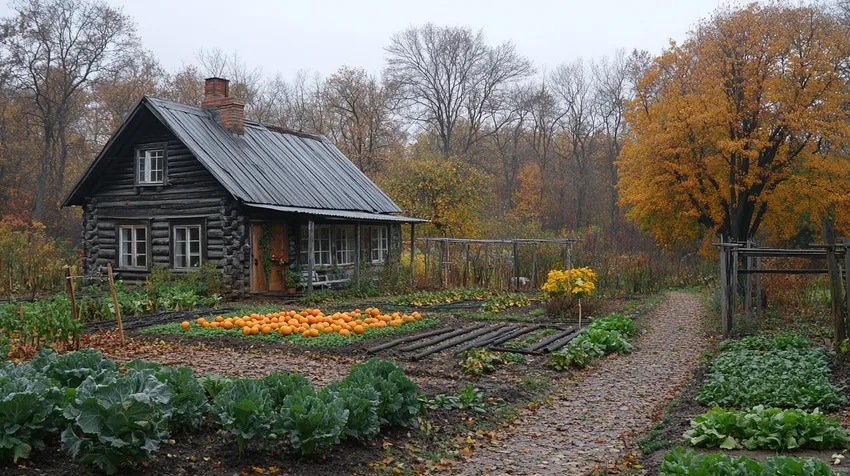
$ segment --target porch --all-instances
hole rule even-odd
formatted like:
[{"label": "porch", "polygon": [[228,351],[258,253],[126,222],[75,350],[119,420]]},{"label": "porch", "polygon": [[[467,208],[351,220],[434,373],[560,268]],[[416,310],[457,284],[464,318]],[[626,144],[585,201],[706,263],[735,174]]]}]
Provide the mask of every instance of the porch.
[{"label": "porch", "polygon": [[415,225],[427,221],[415,218],[375,213],[290,207],[259,204],[247,204],[250,212],[250,292],[255,293],[291,294],[312,293],[314,289],[324,289],[343,286],[352,281],[359,285],[364,278],[364,270],[382,267],[386,262],[399,260],[401,251],[401,225],[409,224],[411,240],[415,240]]}]

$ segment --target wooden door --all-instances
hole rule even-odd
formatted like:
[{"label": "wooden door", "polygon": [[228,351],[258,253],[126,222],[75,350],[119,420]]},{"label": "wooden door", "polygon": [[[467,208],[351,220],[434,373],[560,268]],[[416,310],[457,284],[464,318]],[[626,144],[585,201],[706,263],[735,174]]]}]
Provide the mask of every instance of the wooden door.
[{"label": "wooden door", "polygon": [[[263,250],[260,245],[260,238],[263,232],[263,224],[257,224],[252,225],[252,277],[251,290],[254,292],[277,291],[283,291],[285,282],[284,278],[281,272],[284,268],[276,264],[272,264],[270,273],[267,279],[264,267]],[[289,260],[288,249],[288,230],[285,223],[274,223],[271,225],[272,235],[270,241],[271,255],[283,254]]]}]

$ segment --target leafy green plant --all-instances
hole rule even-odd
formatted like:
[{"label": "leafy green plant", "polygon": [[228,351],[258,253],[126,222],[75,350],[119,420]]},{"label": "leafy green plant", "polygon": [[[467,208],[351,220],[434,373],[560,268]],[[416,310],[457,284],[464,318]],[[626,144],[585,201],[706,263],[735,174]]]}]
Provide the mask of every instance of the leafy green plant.
[{"label": "leafy green plant", "polygon": [[171,397],[172,409],[170,421],[173,430],[186,429],[196,429],[200,427],[206,414],[209,410],[210,406],[204,389],[195,377],[193,370],[185,367],[166,367],[154,362],[135,360],[127,364],[127,368],[133,371],[152,371],[156,378],[165,384]]},{"label": "leafy green plant", "polygon": [[380,400],[380,394],[372,387],[365,387],[361,388],[341,385],[335,385],[330,388],[342,402],[343,408],[348,411],[348,418],[345,425],[344,432],[345,437],[365,441],[372,439],[379,434],[381,421],[378,415],[378,404]]},{"label": "leafy green plant", "polygon": [[376,390],[380,396],[377,409],[382,424],[409,427],[418,427],[418,417],[425,411],[425,405],[420,399],[420,391],[411,380],[405,376],[403,370],[394,362],[373,358],[368,361],[352,366],[350,374],[342,384],[357,387],[365,387],[370,386]]},{"label": "leafy green plant", "polygon": [[495,371],[498,365],[508,364],[508,361],[502,353],[492,351],[482,348],[473,348],[460,354],[461,360],[461,366],[464,372],[471,375],[479,375]]},{"label": "leafy green plant", "polygon": [[46,378],[38,375],[23,376],[13,370],[12,375],[0,377],[0,460],[16,462],[20,459],[29,459],[32,450],[43,450],[46,441],[58,436],[60,428],[64,425],[62,410],[65,404],[66,394]]},{"label": "leafy green plant", "polygon": [[63,387],[76,388],[90,376],[97,383],[109,381],[117,375],[118,367],[112,360],[104,358],[100,352],[92,349],[86,349],[59,355],[48,349],[44,349],[32,360],[31,364],[35,370],[50,378],[54,379]]},{"label": "leafy green plant", "polygon": [[208,373],[197,379],[205,391],[208,401],[212,402],[216,397],[220,393],[232,384],[234,380],[230,378],[221,376],[214,373]]},{"label": "leafy green plant", "polygon": [[305,378],[302,374],[294,373],[279,373],[267,375],[262,381],[264,386],[268,391],[274,409],[282,405],[286,397],[304,388],[312,389],[313,387],[310,381]]},{"label": "leafy green plant", "polygon": [[510,293],[491,298],[481,305],[480,309],[481,311],[497,313],[501,312],[511,307],[521,307],[530,305],[530,300],[525,294],[517,293]]},{"label": "leafy green plant", "polygon": [[236,438],[239,457],[243,454],[248,441],[258,436],[272,438],[271,428],[276,417],[272,407],[269,392],[262,381],[249,379],[240,379],[235,381],[221,392],[216,395],[211,412],[221,426]]},{"label": "leafy green plant", "polygon": [[692,450],[687,451],[683,448],[677,447],[670,451],[659,468],[659,473],[664,476],[673,475],[730,476],[770,476],[781,475],[790,476],[794,475],[805,476],[830,476],[834,474],[827,464],[815,459],[804,459],[776,456],[767,458],[764,462],[760,463],[745,456],[734,458],[722,453],[708,454],[698,454]]},{"label": "leafy green plant", "polygon": [[727,340],[720,343],[718,348],[722,351],[741,350],[758,350],[762,351],[777,350],[806,349],[812,348],[814,345],[810,338],[794,332],[790,332],[781,334],[769,335],[763,334],[756,336],[750,336],[742,338],[738,340]]},{"label": "leafy green plant", "polygon": [[846,398],[839,388],[831,383],[827,356],[823,350],[815,348],[808,349],[776,350],[761,351],[744,348],[735,348],[722,354],[714,360],[711,370],[696,396],[698,402],[711,406],[745,408],[761,405],[772,407],[833,410],[846,403]]},{"label": "leafy green plant", "polygon": [[548,365],[554,369],[560,371],[566,370],[570,367],[585,368],[595,360],[611,353],[630,353],[633,349],[626,337],[637,334],[632,320],[615,313],[608,316],[594,320],[575,338],[564,348],[550,354]]},{"label": "leafy green plant", "polygon": [[413,293],[395,298],[391,302],[398,305],[408,305],[418,307],[449,303],[464,300],[480,300],[491,299],[500,295],[497,291],[479,288],[455,288],[455,289],[433,292],[426,291]]},{"label": "leafy green plant", "polygon": [[817,411],[810,413],[795,409],[766,408],[762,406],[757,406],[747,411],[738,412],[715,408],[692,420],[690,430],[683,435],[694,446],[730,449],[740,448],[781,450],[803,448],[812,449],[845,448],[850,442],[850,436],[837,419],[828,417]]},{"label": "leafy green plant", "polygon": [[439,394],[428,401],[428,406],[433,409],[440,408],[467,410],[471,410],[477,413],[485,413],[486,409],[484,401],[484,394],[479,389],[472,386],[472,384],[467,384],[465,388],[460,391],[455,395],[443,394]]},{"label": "leafy green plant", "polygon": [[282,433],[288,437],[293,448],[300,450],[302,455],[309,455],[339,442],[343,434],[349,414],[344,401],[331,391],[325,390],[316,393],[311,387],[302,387],[301,389],[287,396],[284,400],[276,426]]},{"label": "leafy green plant", "polygon": [[71,457],[83,463],[96,466],[108,474],[115,474],[121,466],[134,467],[149,459],[169,437],[168,422],[171,410],[171,401],[166,386],[148,371],[130,373],[113,379],[101,386],[93,376],[87,377],[77,389],[74,400],[64,409],[64,415],[70,422],[61,435],[62,447]]},{"label": "leafy green plant", "polygon": [[661,438],[661,433],[663,426],[669,422],[668,418],[664,417],[661,422],[655,424],[644,438],[640,439],[637,444],[641,452],[644,456],[649,455],[661,449],[667,448],[671,445],[671,441]]}]

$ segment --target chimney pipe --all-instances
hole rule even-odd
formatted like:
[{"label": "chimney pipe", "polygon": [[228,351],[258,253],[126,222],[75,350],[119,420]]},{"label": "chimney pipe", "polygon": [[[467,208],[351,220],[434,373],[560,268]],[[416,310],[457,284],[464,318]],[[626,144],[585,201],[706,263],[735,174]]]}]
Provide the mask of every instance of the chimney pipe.
[{"label": "chimney pipe", "polygon": [[214,113],[217,122],[225,128],[234,133],[239,134],[244,134],[244,108],[245,104],[244,100],[229,96],[229,80],[221,78],[213,77],[205,79],[204,97],[202,104],[203,108],[211,109]]}]

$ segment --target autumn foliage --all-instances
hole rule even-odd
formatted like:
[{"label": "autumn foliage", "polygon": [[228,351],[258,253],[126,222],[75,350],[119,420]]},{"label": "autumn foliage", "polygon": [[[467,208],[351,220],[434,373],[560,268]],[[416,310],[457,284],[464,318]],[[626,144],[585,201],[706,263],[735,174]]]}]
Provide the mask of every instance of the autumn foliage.
[{"label": "autumn foliage", "polygon": [[846,208],[850,183],[846,180],[850,164],[846,152],[848,131],[847,105],[850,98],[847,70],[850,36],[842,23],[819,8],[753,4],[743,9],[720,11],[697,27],[681,45],[672,44],[642,76],[626,116],[631,129],[619,160],[621,204],[629,206],[628,216],[663,243],[721,234],[738,240],[754,236],[764,225],[775,237],[787,237],[825,212],[835,212],[837,222],[847,224]]}]

